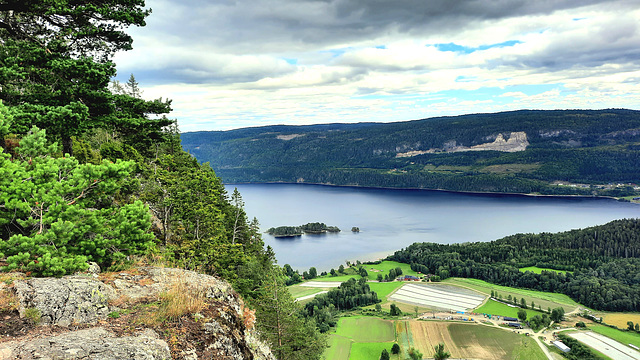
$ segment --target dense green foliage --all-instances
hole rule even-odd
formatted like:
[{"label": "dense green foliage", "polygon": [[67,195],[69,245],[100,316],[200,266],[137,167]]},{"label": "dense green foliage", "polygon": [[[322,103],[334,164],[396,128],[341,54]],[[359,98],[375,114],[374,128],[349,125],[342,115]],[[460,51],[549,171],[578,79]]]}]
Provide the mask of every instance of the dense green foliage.
[{"label": "dense green foliage", "polygon": [[317,322],[321,331],[326,332],[331,327],[336,325],[335,317],[338,312],[364,306],[375,304],[380,302],[376,293],[370,289],[366,278],[362,278],[358,280],[352,278],[347,281],[342,283],[338,288],[330,290],[328,293],[319,295],[305,305],[304,309],[306,316],[314,318]]},{"label": "dense green foliage", "polygon": [[335,233],[336,232],[340,232],[339,228],[335,226],[327,226],[327,225],[323,223],[316,222],[314,223],[308,223],[304,225],[301,226],[302,231],[306,233],[320,233],[331,232]]},{"label": "dense green foliage", "polygon": [[316,222],[314,223],[309,223],[299,226],[282,226],[269,228],[267,231],[268,234],[278,237],[289,237],[300,236],[304,233],[315,234],[320,234],[328,232],[333,233],[341,232],[339,228],[335,226],[328,226],[323,223]]},{"label": "dense green foliage", "polygon": [[258,327],[261,331],[263,337],[269,344],[275,357],[280,360],[293,360],[320,359],[321,355],[326,344],[326,339],[317,332],[315,320],[309,317],[305,317],[299,306],[291,296],[284,283],[281,271],[276,265],[263,272],[264,282],[254,303],[256,307],[256,318]]},{"label": "dense green foliage", "polygon": [[301,227],[297,226],[281,226],[277,227],[273,227],[268,229],[267,232],[269,234],[278,237],[289,237],[300,236],[302,235],[302,231]]},{"label": "dense green foliage", "polygon": [[[605,225],[559,233],[519,234],[490,242],[443,245],[431,243],[416,243],[392,255],[389,259],[411,264],[413,270],[437,275],[444,279],[450,277],[465,277],[479,279],[506,286],[527,288],[542,291],[563,293],[580,303],[596,309],[616,311],[640,311],[640,249],[637,239],[640,232],[640,219],[615,220]],[[535,266],[539,267],[573,271],[573,273],[559,273],[552,271],[543,271],[539,274],[532,272],[519,272],[518,267]]]},{"label": "dense green foliage", "polygon": [[379,359],[382,360],[389,360],[390,358],[390,356],[388,350],[384,349],[382,351]]},{"label": "dense green foliage", "polygon": [[444,360],[450,357],[451,355],[450,353],[445,350],[445,346],[444,343],[438,343],[434,348],[434,354],[433,356],[434,360]]},{"label": "dense green foliage", "polygon": [[138,201],[118,205],[118,190],[128,187],[134,163],[118,161],[114,163],[105,160],[99,165],[81,164],[73,157],[53,157],[56,146],[46,147],[45,130],[35,129],[21,140],[21,145],[17,150],[19,157],[11,161],[6,158],[0,158],[0,216],[0,258],[7,256],[8,265],[1,270],[21,269],[45,276],[62,275],[87,268],[87,261],[93,261],[104,267],[123,261],[126,256],[142,253],[149,248],[154,237],[149,231],[151,224],[148,208]]},{"label": "dense green foliage", "polygon": [[398,305],[392,304],[390,306],[390,315],[393,316],[398,316],[402,315],[402,311],[396,306]]},{"label": "dense green foliage", "polygon": [[144,0],[97,0],[87,1],[53,0],[34,1],[8,0],[0,4],[0,195],[0,271],[21,270],[37,276],[63,275],[86,269],[91,260],[107,270],[117,270],[134,261],[151,260],[219,276],[229,281],[247,302],[257,307],[258,328],[268,342],[272,340],[270,330],[275,322],[286,321],[288,326],[280,328],[278,343],[270,342],[279,359],[318,359],[325,344],[313,321],[284,312],[274,315],[277,309],[301,312],[285,292],[280,292],[284,284],[272,250],[264,247],[257,220],[247,218],[240,193],[236,190],[229,197],[221,180],[208,164],[201,164],[183,150],[176,122],[165,117],[170,110],[171,100],[145,100],[133,74],[124,85],[110,79],[117,73],[112,57],[116,51],[131,49],[132,38],[123,31],[130,25],[143,26],[150,10],[144,8]]},{"label": "dense green foliage", "polygon": [[[609,183],[640,183],[640,111],[612,109],[592,111],[518,111],[490,114],[478,114],[382,124],[372,123],[299,126],[271,126],[219,132],[196,132],[183,134],[183,147],[202,161],[208,161],[229,182],[297,182],[380,187],[439,189],[460,191],[590,195],[594,194],[616,196],[636,194],[631,186],[605,186]],[[448,152],[442,150],[426,153],[419,152],[462,145],[467,147],[492,142],[500,133],[507,139],[512,132],[525,132],[529,145],[525,151],[515,152],[484,151]],[[570,182],[582,185],[561,187],[553,182]],[[414,156],[400,157],[396,154],[417,151]]]}]

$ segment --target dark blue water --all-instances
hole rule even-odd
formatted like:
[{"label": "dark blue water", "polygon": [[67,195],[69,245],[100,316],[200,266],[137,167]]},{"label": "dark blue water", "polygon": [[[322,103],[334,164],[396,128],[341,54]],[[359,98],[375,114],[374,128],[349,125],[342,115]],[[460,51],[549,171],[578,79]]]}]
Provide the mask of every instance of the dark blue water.
[{"label": "dark blue water", "polygon": [[[340,227],[342,232],[338,234],[308,235],[291,239],[277,239],[267,234],[263,234],[264,243],[273,247],[280,265],[288,264],[302,271],[314,266],[321,270],[336,268],[347,260],[368,260],[382,257],[416,242],[456,243],[494,240],[511,234],[522,233],[556,232],[602,224],[615,219],[640,217],[640,205],[606,199],[534,197],[502,195],[480,195],[421,190],[400,190],[336,187],[296,184],[244,184],[226,186],[230,194],[236,186],[241,193],[245,202],[245,210],[250,218],[257,217],[263,231],[271,227],[319,222]],[[349,230],[355,226],[360,227],[361,233],[353,233]]]}]

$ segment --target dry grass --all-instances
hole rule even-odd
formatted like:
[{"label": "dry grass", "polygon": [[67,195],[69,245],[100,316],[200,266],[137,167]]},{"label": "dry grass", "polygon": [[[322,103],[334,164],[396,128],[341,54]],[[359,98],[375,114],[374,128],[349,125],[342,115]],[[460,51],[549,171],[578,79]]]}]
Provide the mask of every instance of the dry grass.
[{"label": "dry grass", "polygon": [[130,303],[130,299],[129,297],[125,295],[121,295],[116,299],[109,300],[108,304],[111,306],[116,307],[123,307],[123,305],[128,304]]},{"label": "dry grass", "polygon": [[135,267],[128,267],[127,269],[118,271],[101,271],[98,275],[98,280],[105,282],[109,282],[114,280],[118,278],[121,274],[125,274],[133,276],[138,275],[145,275],[139,268]]},{"label": "dry grass", "polygon": [[137,282],[139,286],[140,285],[143,286],[147,286],[151,285],[155,283],[151,278],[143,278]]},{"label": "dry grass", "polygon": [[192,314],[200,312],[207,307],[205,289],[189,287],[186,283],[174,283],[170,289],[160,294],[160,302],[158,310],[155,317],[147,320],[151,323],[160,323],[168,320],[174,321],[187,314]]},{"label": "dry grass", "polygon": [[631,320],[634,324],[636,323],[640,323],[640,313],[607,313],[602,316],[605,323],[616,326],[621,329],[627,329],[627,322]]},{"label": "dry grass", "polygon": [[10,273],[0,273],[0,282],[5,284],[11,286],[15,280],[24,279],[24,275],[18,273],[14,273],[8,272]]},{"label": "dry grass", "polygon": [[0,311],[12,311],[17,310],[19,303],[14,291],[13,290],[13,284],[15,280],[22,279],[23,277],[22,275],[18,275],[14,273],[4,273],[0,275]]},{"label": "dry grass", "polygon": [[13,291],[8,289],[0,290],[0,311],[12,311],[17,310],[18,306],[18,300]]}]

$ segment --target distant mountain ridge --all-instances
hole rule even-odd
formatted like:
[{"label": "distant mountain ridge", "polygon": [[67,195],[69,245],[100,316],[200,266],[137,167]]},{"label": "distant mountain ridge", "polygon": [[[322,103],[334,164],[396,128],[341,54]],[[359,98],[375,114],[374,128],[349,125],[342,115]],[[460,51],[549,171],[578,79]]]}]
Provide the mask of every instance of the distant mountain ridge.
[{"label": "distant mountain ridge", "polygon": [[639,193],[631,184],[640,184],[640,111],[621,109],[600,110],[524,110],[485,114],[475,114],[388,123],[325,124],[297,126],[278,125],[222,131],[182,133],[183,148],[202,162],[209,162],[218,175],[226,182],[294,182],[360,186],[437,189],[457,191],[488,192],[625,196]]}]

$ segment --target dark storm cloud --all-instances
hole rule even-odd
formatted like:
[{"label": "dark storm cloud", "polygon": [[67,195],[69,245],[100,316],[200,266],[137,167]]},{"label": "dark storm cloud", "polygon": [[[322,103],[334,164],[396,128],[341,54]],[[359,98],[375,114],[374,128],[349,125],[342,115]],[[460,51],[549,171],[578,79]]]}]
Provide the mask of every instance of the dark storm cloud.
[{"label": "dark storm cloud", "polygon": [[449,0],[343,0],[323,1],[293,0],[271,1],[267,0],[213,1],[204,0],[184,2],[175,1],[149,1],[148,5],[160,12],[171,14],[172,18],[157,25],[150,21],[155,30],[176,36],[186,43],[205,42],[234,53],[300,51],[313,47],[365,40],[391,33],[402,33],[414,35],[457,32],[475,26],[477,22],[521,16],[544,15],[563,10],[601,3],[617,7],[629,6],[637,1],[560,0],[556,1],[509,0],[473,1]]}]

